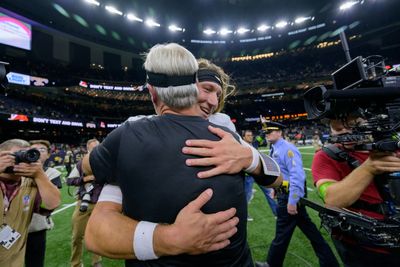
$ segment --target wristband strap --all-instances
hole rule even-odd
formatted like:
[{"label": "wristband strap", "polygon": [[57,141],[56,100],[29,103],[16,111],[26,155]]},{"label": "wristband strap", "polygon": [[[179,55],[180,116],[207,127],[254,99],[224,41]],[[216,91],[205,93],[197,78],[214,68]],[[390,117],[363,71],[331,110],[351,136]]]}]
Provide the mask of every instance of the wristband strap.
[{"label": "wristband strap", "polygon": [[153,247],[153,236],[155,228],[158,224],[145,221],[140,221],[137,225],[134,234],[133,246],[135,255],[137,259],[142,261],[158,259],[158,257],[155,253]]},{"label": "wristband strap", "polygon": [[258,165],[259,161],[260,160],[258,151],[253,147],[252,146],[248,146],[251,148],[252,152],[252,162],[250,166],[244,170],[247,173],[251,173],[255,171]]}]

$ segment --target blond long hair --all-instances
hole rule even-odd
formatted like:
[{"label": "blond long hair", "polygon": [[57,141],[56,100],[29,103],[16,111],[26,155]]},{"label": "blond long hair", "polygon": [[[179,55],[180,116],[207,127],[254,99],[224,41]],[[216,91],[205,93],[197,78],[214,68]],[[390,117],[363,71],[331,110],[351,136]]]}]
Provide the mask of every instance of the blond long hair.
[{"label": "blond long hair", "polygon": [[236,89],[234,85],[232,84],[231,83],[231,79],[229,75],[225,73],[223,69],[208,60],[203,58],[198,58],[198,63],[199,69],[208,69],[217,72],[221,79],[222,87],[222,92],[220,96],[218,101],[218,105],[214,112],[215,113],[220,112],[223,110],[227,97],[231,95],[234,91]]}]

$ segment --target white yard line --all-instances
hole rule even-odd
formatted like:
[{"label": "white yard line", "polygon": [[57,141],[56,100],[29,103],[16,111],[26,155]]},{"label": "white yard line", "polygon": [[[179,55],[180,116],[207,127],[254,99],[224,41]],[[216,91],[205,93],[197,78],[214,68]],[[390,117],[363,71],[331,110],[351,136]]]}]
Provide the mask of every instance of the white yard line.
[{"label": "white yard line", "polygon": [[78,202],[73,202],[75,203],[68,204],[62,208],[57,210],[52,213],[52,215],[54,215],[63,211],[71,207],[76,205],[77,203]]},{"label": "white yard line", "polygon": [[[314,189],[309,187],[307,187],[307,190],[310,191],[314,191]],[[311,171],[311,169],[309,168],[302,168],[307,171]]]}]

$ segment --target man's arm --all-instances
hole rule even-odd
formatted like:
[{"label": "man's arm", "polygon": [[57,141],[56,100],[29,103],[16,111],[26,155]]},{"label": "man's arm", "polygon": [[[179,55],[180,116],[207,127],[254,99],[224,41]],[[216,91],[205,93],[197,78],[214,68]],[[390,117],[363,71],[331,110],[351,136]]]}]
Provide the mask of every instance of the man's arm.
[{"label": "man's arm", "polygon": [[90,165],[89,158],[90,157],[90,153],[88,153],[83,157],[82,162],[82,169],[83,173],[85,173],[87,175],[92,175],[93,173],[93,172]]},{"label": "man's arm", "polygon": [[318,180],[316,184],[317,187],[320,191],[320,186],[327,182],[331,182],[333,183],[326,188],[325,203],[327,205],[342,208],[351,206],[356,201],[357,201],[368,186],[373,180],[375,176],[387,172],[393,172],[400,171],[400,159],[395,154],[389,153],[371,153],[367,160],[343,179],[340,181],[335,180],[328,177]]},{"label": "man's arm", "polygon": [[[229,245],[229,238],[235,234],[237,230],[236,226],[239,220],[235,215],[236,211],[234,208],[213,214],[205,214],[201,212],[200,208],[212,198],[212,190],[208,189],[182,209],[172,225],[163,225],[159,224],[155,229],[153,239],[153,246],[156,256],[176,255],[184,253],[191,254],[200,254],[221,249]],[[119,199],[109,201],[99,201],[96,205],[86,227],[85,240],[87,248],[97,254],[112,258],[127,259],[132,259],[136,258],[133,249],[133,237],[138,221],[130,218],[122,214],[122,206]]]},{"label": "man's arm", "polygon": [[39,193],[42,199],[42,203],[47,210],[52,210],[59,206],[61,201],[61,196],[60,192],[54,184],[52,184],[43,170],[41,163],[36,162],[28,164],[24,162],[14,166],[14,173],[21,176],[33,178],[38,188]]},{"label": "man's arm", "polygon": [[287,209],[288,213],[292,215],[297,215],[297,204],[301,197],[303,197],[306,189],[304,187],[306,177],[303,168],[301,155],[299,151],[295,148],[289,148],[284,156],[285,164],[289,172],[289,193]]},{"label": "man's arm", "polygon": [[[186,154],[200,156],[203,158],[195,159],[188,159],[185,163],[189,166],[216,166],[210,170],[198,173],[198,178],[207,178],[221,174],[235,174],[248,168],[252,164],[253,158],[255,155],[249,145],[245,144],[241,144],[229,133],[221,129],[215,127],[209,126],[209,130],[221,138],[221,141],[199,140],[186,140],[186,146],[181,150]],[[249,173],[250,175],[272,179],[267,187],[271,187],[280,185],[281,181],[278,177],[279,175],[279,167],[274,161],[276,168],[274,171],[274,175],[266,175],[264,169],[267,165],[264,164],[261,153],[256,152],[257,167]]]}]

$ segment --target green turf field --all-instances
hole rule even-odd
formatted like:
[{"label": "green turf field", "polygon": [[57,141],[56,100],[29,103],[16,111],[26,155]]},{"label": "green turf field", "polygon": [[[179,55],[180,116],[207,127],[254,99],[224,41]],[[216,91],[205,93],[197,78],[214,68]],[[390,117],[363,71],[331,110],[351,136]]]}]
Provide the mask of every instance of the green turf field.
[{"label": "green turf field", "polygon": [[[62,204],[57,210],[64,209],[53,215],[55,224],[55,228],[47,233],[47,246],[45,266],[53,267],[69,266],[71,233],[71,219],[74,206],[68,207],[66,205],[76,202],[74,198],[69,196],[67,192],[67,185],[62,190]],[[249,213],[255,220],[248,223],[248,241],[252,252],[253,258],[257,261],[264,261],[270,244],[274,237],[275,229],[275,219],[260,189],[255,185],[256,192],[254,197],[249,206]],[[312,248],[310,243],[300,230],[296,229],[290,244],[284,265],[289,267],[302,266],[318,266],[318,261]],[[308,197],[313,200],[319,200],[314,189],[309,169],[313,158],[313,148],[306,148],[299,150],[302,152],[305,171],[307,175]],[[119,261],[104,259],[103,266],[124,266],[123,261]],[[319,228],[320,222],[317,213],[312,210],[308,209],[309,215]],[[90,266],[90,255],[84,252],[84,266]],[[324,237],[335,251],[328,235],[325,230],[321,229]]]}]

